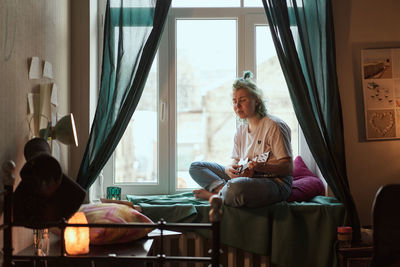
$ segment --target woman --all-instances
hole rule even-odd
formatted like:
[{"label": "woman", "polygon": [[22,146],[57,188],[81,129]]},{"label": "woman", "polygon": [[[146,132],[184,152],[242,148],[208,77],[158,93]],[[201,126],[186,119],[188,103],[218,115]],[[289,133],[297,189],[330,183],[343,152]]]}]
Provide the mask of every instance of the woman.
[{"label": "woman", "polygon": [[242,77],[235,80],[233,87],[233,95],[232,99],[234,110],[242,123],[237,129],[234,139],[234,146],[232,155],[233,163],[225,167],[219,164],[210,162],[192,162],[189,172],[192,177],[203,189],[193,191],[195,198],[208,199],[214,194],[219,194],[226,205],[236,207],[258,207],[285,200],[290,195],[292,186],[292,173],[293,167],[290,129],[282,120],[267,113],[262,97],[262,92],[251,79],[253,74],[247,70]]}]

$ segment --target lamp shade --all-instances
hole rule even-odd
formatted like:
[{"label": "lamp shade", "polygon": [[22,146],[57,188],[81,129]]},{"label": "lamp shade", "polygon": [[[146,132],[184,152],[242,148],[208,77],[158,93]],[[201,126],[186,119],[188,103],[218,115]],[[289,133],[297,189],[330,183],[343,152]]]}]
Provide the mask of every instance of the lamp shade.
[{"label": "lamp shade", "polygon": [[78,141],[75,124],[74,118],[72,113],[63,117],[58,121],[54,127],[49,126],[45,129],[41,129],[39,132],[39,136],[42,138],[47,139],[48,136],[59,141],[64,144],[69,145],[75,144],[75,146],[78,146]]},{"label": "lamp shade", "polygon": [[24,148],[24,155],[27,160],[20,172],[21,180],[14,192],[13,197],[13,221],[18,224],[22,224],[29,228],[37,229],[45,223],[54,222],[58,222],[62,219],[68,219],[79,209],[85,198],[87,192],[72,179],[63,173],[60,164],[57,159],[51,156],[50,147],[47,141],[42,138],[33,138],[27,142]]}]

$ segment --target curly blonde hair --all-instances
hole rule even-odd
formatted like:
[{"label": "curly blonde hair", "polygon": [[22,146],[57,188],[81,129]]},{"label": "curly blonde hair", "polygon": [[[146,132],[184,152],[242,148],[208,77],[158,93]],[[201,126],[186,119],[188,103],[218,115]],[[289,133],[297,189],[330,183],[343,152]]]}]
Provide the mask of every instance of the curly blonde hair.
[{"label": "curly blonde hair", "polygon": [[256,112],[261,118],[264,117],[268,114],[267,109],[265,104],[262,90],[258,88],[254,81],[252,79],[254,74],[250,71],[244,71],[243,76],[243,77],[236,78],[233,84],[233,88],[232,88],[234,92],[240,89],[246,89],[251,95],[251,96],[255,98],[257,102],[256,108]]}]

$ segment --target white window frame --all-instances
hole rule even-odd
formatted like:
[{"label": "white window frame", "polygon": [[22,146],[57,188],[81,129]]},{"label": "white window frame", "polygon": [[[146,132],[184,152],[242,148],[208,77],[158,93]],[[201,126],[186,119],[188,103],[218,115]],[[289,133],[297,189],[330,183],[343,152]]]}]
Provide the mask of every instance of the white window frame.
[{"label": "white window frame", "polygon": [[[255,79],[257,76],[255,62],[255,40],[251,45],[245,40],[254,40],[255,31],[244,31],[252,25],[265,25],[265,13],[263,8],[172,8],[171,6],[160,44],[158,54],[158,59],[159,69],[169,69],[169,72],[159,72],[158,105],[159,116],[158,125],[158,178],[159,184],[133,184],[125,185],[113,183],[114,179],[114,154],[110,159],[103,170],[104,184],[102,179],[97,180],[98,185],[93,188],[102,191],[96,195],[105,198],[106,187],[111,186],[118,186],[122,188],[122,199],[125,199],[126,194],[136,194],[140,195],[157,194],[171,194],[189,190],[176,189],[176,118],[176,92],[175,85],[176,81],[175,77],[176,73],[175,26],[175,20],[183,18],[204,19],[233,19],[238,18],[238,32],[237,36],[245,36],[245,38],[239,38],[238,42],[237,71],[237,77],[248,69],[254,70]],[[317,166],[311,154],[300,127],[299,128],[299,153],[312,172],[317,173]],[[99,16],[104,19],[106,0],[99,0]],[[101,33],[98,40],[101,45],[99,51],[100,59],[102,56],[102,51],[103,37]],[[165,114],[163,118],[159,117],[161,113]],[[103,25],[99,28],[102,29]]]}]

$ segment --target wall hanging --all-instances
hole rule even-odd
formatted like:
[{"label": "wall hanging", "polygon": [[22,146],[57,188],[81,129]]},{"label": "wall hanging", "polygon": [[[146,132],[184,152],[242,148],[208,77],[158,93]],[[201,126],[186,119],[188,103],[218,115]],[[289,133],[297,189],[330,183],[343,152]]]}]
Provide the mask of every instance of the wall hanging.
[{"label": "wall hanging", "polygon": [[400,48],[388,48],[386,49],[369,49],[361,50],[361,57],[362,81],[364,101],[364,105],[366,132],[366,140],[389,139],[396,139],[400,138]]}]

